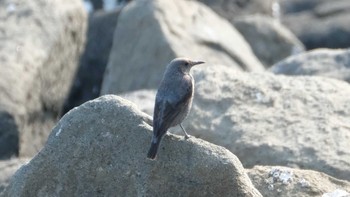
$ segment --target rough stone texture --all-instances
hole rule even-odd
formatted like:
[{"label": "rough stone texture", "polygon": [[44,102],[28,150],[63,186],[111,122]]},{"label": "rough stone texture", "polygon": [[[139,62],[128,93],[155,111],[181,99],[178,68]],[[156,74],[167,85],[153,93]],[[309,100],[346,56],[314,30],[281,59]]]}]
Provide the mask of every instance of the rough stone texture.
[{"label": "rough stone texture", "polygon": [[[269,166],[255,166],[254,168],[246,170],[256,188],[261,192],[263,196],[273,197],[277,197],[281,196],[286,197],[313,197],[311,196],[319,197],[337,190],[341,190],[350,192],[350,182],[337,179],[323,173],[310,170],[303,170],[284,167],[276,166],[273,167]],[[333,197],[337,196],[340,197],[340,195],[333,195]],[[348,192],[348,196],[350,195]]]},{"label": "rough stone texture", "polygon": [[1,150],[0,158],[18,154],[30,156],[38,151],[46,140],[50,130],[57,120],[62,108],[63,103],[68,92],[77,66],[77,60],[82,49],[85,38],[86,15],[81,1],[59,0],[38,0],[34,1],[18,0],[5,0],[0,2],[0,63],[1,67],[0,78],[0,136],[1,148],[6,147],[6,151]]},{"label": "rough stone texture", "polygon": [[274,0],[248,0],[250,1],[242,0],[228,0],[230,1],[224,0],[198,0],[201,2],[207,5],[211,8],[217,13],[221,16],[229,20],[229,21],[233,21],[237,16],[242,16],[256,14],[261,14],[271,16],[273,15],[273,11],[272,7],[273,7]]},{"label": "rough stone texture", "polygon": [[[318,170],[339,178],[349,180],[350,168],[350,124],[348,120],[350,113],[350,85],[341,81],[317,77],[295,77],[275,76],[269,73],[261,74],[252,74],[237,72],[222,66],[206,65],[194,69],[194,75],[196,83],[193,107],[188,118],[183,123],[188,133],[225,147],[237,155],[246,167],[251,167],[258,164],[269,165],[287,165]],[[153,111],[155,91],[144,91],[128,93],[128,98],[134,102],[147,113]],[[169,131],[183,135],[180,127],[174,127]]]},{"label": "rough stone texture", "polygon": [[333,78],[350,82],[350,49],[344,50],[321,49],[317,49],[302,54],[290,57],[276,64],[270,68],[270,71],[276,74],[293,75],[304,75],[321,76]]},{"label": "rough stone texture", "polygon": [[16,159],[4,160],[0,161],[0,195],[1,193],[9,183],[12,176],[20,167],[28,162],[29,162],[30,159],[28,158],[18,158],[20,159]]},{"label": "rough stone texture", "polygon": [[[267,165],[292,165],[324,172],[341,179],[349,180],[350,174],[350,123],[348,119],[350,115],[350,87],[347,83],[336,80],[318,77],[293,77],[277,76],[268,73],[260,74],[252,74],[241,72],[222,66],[207,65],[193,70],[196,82],[194,104],[189,116],[183,124],[190,135],[194,135],[208,141],[225,147],[238,156],[245,167],[251,167],[258,164]],[[182,132],[180,128],[174,127],[172,131]]]},{"label": "rough stone texture", "polygon": [[234,25],[237,29],[244,37],[250,45],[254,53],[265,66],[265,67],[269,67],[275,63],[291,55],[300,53],[305,50],[303,44],[296,38],[294,34],[277,20],[273,18],[261,15],[253,15],[250,16],[243,17],[234,19]]},{"label": "rough stone texture", "polygon": [[185,125],[190,133],[209,141],[227,148],[237,155],[247,168],[257,164],[270,165],[294,165],[304,168],[312,169],[327,173],[337,178],[350,180],[350,124],[348,120],[350,113],[350,85],[341,81],[315,77],[294,77],[276,76],[268,73],[260,74],[253,74],[237,72],[231,69],[218,66],[206,66],[201,70],[197,69],[194,76],[197,81],[194,104],[192,111]]},{"label": "rough stone texture", "polygon": [[307,49],[322,48],[345,48],[350,47],[350,27],[348,21],[350,21],[350,1],[346,0],[310,0],[306,1],[298,0],[287,0],[285,1],[281,1],[281,9],[285,12],[282,17],[283,23],[294,32],[297,36],[305,45]]},{"label": "rough stone texture", "polygon": [[229,23],[216,14],[207,7],[195,1],[173,0],[166,1],[158,0],[142,1],[144,0],[137,0],[128,4],[122,11],[118,19],[118,25],[115,32],[113,46],[104,79],[101,92],[102,94],[117,93],[141,89],[157,88],[160,81],[166,65],[174,58],[183,56],[206,61],[208,63],[212,63],[228,65],[240,70],[256,71],[260,71],[264,70],[263,66],[255,56],[250,47],[238,31]]},{"label": "rough stone texture", "polygon": [[70,92],[68,99],[65,104],[64,114],[71,109],[89,100],[95,99],[99,96],[105,69],[107,65],[110,51],[112,47],[114,30],[115,30],[120,9],[117,9],[112,11],[98,11],[93,13],[89,16],[87,36],[87,41],[84,53],[80,59],[79,68],[75,77],[73,86]]},{"label": "rough stone texture", "polygon": [[157,160],[150,160],[145,157],[150,144],[152,128],[148,123],[151,118],[137,109],[133,103],[116,96],[108,95],[86,103],[70,111],[64,116],[53,130],[45,146],[40,153],[14,175],[9,185],[5,190],[3,196],[111,196],[117,194],[121,196],[234,196],[261,196],[259,192],[255,189],[238,159],[229,151],[219,146],[214,145],[199,139],[192,138],[188,140],[175,135],[165,135]]}]

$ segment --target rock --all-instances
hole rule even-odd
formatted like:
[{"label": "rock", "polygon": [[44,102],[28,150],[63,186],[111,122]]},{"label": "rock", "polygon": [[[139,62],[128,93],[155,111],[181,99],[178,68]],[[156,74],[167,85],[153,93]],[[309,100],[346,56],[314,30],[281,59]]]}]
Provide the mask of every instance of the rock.
[{"label": "rock", "polygon": [[120,8],[112,11],[99,11],[92,13],[89,17],[89,21],[87,35],[87,41],[84,53],[83,53],[79,63],[79,68],[75,77],[74,83],[67,101],[66,100],[64,113],[68,112],[72,108],[80,105],[85,102],[96,98],[99,96],[103,77],[106,66],[107,66],[109,54],[112,47],[113,39],[113,35],[117,22],[118,16],[120,12]]},{"label": "rock", "polygon": [[85,37],[86,15],[81,1],[59,0],[39,0],[35,1],[15,0],[0,1],[0,37],[1,41],[0,50],[0,63],[1,67],[0,78],[0,142],[6,142],[1,147],[7,147],[5,152],[1,151],[0,159],[7,158],[12,155],[31,156],[37,153],[45,142],[50,130],[57,120],[62,110],[62,106],[72,81],[77,65],[77,60],[84,44]]},{"label": "rock", "polygon": [[291,29],[302,42],[303,42],[307,49],[324,48],[346,48],[350,46],[350,26],[347,24],[350,19],[350,1],[346,0],[336,0],[332,1],[322,0],[315,0],[307,1],[293,0],[284,2],[288,5],[281,4],[282,10],[287,10],[285,14],[282,16],[282,20],[285,25]]},{"label": "rock", "polygon": [[[347,83],[336,80],[318,77],[293,77],[277,76],[269,73],[253,74],[236,71],[227,67],[212,65],[194,68],[194,75],[196,83],[193,107],[188,117],[183,124],[189,134],[225,147],[238,156],[244,166],[249,168],[255,165],[273,165],[294,166],[321,171],[340,179],[350,180],[350,123],[348,119],[350,115],[350,87]],[[175,127],[170,131],[182,133],[181,128]]]},{"label": "rock", "polygon": [[323,194],[322,197],[346,197],[350,196],[350,193],[341,189],[335,189],[334,191]]},{"label": "rock", "polygon": [[28,158],[20,158],[16,159],[4,160],[0,161],[0,195],[1,193],[9,183],[12,176],[20,167],[28,162],[29,162],[30,159]]},{"label": "rock", "polygon": [[350,49],[341,50],[327,49],[317,49],[298,55],[292,56],[276,64],[270,68],[270,71],[276,74],[293,75],[302,75],[321,76],[333,78],[350,82]]},{"label": "rock", "polygon": [[143,1],[136,0],[130,3],[123,9],[118,19],[118,25],[115,32],[113,46],[103,82],[101,94],[118,93],[141,89],[148,89],[157,88],[160,81],[166,65],[174,58],[183,56],[203,60],[210,63],[229,65],[239,70],[256,71],[260,71],[264,70],[263,66],[257,59],[252,52],[250,47],[236,29],[233,28],[231,24],[217,15],[207,7],[195,1],[174,0],[166,1],[159,0]]},{"label": "rock", "polygon": [[339,193],[341,189],[345,192],[350,190],[350,182],[337,179],[323,173],[310,170],[304,170],[275,166],[277,167],[267,166],[256,166],[252,169],[247,169],[248,174],[256,187],[262,194],[264,196],[274,197],[274,196],[297,197],[310,197],[315,196],[320,197],[320,196],[324,197],[328,193],[332,193],[338,189]]},{"label": "rock", "polygon": [[217,13],[221,16],[227,19],[232,22],[233,21],[234,21],[236,17],[257,14],[261,14],[271,16],[273,16],[273,10],[274,0],[263,0],[265,1],[257,0],[251,0],[247,1],[237,0],[229,0],[231,1],[223,0],[218,0],[214,1],[210,0],[198,0],[201,2],[207,5],[211,8]]},{"label": "rock", "polygon": [[139,90],[125,93],[120,95],[123,98],[133,102],[134,103],[135,103],[138,108],[143,112],[151,116],[153,116],[154,106],[155,102],[155,98],[156,92],[158,90],[153,89],[150,89],[146,90]]},{"label": "rock", "polygon": [[302,43],[296,38],[294,34],[277,20],[273,18],[261,15],[253,15],[249,16],[237,18],[233,21],[234,25],[237,29],[244,37],[250,45],[254,53],[265,66],[265,67],[269,67],[275,63],[291,55],[300,53],[304,51],[304,47]]},{"label": "rock", "polygon": [[86,103],[68,112],[60,121],[52,131],[44,148],[28,164],[17,171],[3,195],[9,196],[112,196],[116,194],[123,196],[215,196],[261,196],[259,192],[254,188],[237,157],[227,150],[199,139],[193,138],[187,140],[175,135],[166,135],[163,140],[157,160],[150,160],[145,157],[151,138],[152,127],[146,124],[151,118],[137,109],[133,103],[116,96],[108,95]]}]

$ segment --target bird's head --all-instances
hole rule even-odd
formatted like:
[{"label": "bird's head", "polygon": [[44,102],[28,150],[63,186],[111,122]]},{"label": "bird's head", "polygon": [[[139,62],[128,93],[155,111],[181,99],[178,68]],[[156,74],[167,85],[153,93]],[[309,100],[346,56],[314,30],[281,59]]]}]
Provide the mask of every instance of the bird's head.
[{"label": "bird's head", "polygon": [[170,62],[168,66],[168,69],[174,70],[178,70],[182,72],[183,73],[188,74],[193,66],[205,63],[204,61],[196,61],[190,60],[186,58],[176,58]]}]

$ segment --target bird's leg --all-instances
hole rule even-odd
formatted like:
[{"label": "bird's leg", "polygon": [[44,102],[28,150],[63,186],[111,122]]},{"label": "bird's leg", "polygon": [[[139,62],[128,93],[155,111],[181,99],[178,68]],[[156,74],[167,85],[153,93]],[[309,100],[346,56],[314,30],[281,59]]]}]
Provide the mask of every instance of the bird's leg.
[{"label": "bird's leg", "polygon": [[183,131],[185,135],[185,139],[186,139],[190,138],[190,134],[189,136],[183,127],[181,123],[179,124]]}]

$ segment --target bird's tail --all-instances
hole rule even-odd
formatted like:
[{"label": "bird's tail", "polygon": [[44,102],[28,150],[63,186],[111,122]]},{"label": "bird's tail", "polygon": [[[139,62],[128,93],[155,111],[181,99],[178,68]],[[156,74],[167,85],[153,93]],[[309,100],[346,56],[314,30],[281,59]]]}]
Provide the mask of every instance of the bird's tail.
[{"label": "bird's tail", "polygon": [[160,140],[152,140],[151,146],[148,152],[147,157],[151,159],[155,159],[155,158],[157,154],[158,149],[160,142]]}]

